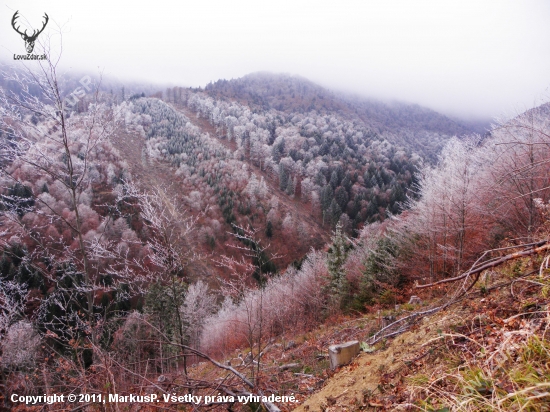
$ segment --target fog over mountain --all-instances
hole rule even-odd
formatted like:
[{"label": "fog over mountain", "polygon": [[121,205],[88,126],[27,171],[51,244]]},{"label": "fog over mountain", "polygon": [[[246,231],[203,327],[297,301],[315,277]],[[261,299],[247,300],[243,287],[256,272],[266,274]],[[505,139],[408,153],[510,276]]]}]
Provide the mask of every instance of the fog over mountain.
[{"label": "fog over mountain", "polygon": [[550,26],[550,3],[541,1],[299,1],[279,1],[91,2],[5,0],[0,16],[0,410],[116,410],[312,412],[384,410],[461,411],[547,411],[550,401],[550,187]]},{"label": "fog over mountain", "polygon": [[546,98],[550,65],[550,5],[543,1],[438,2],[434,1],[375,1],[313,2],[267,1],[260,3],[244,0],[229,2],[214,0],[177,3],[162,0],[152,3],[119,1],[115,3],[102,0],[91,3],[78,3],[66,1],[23,1],[7,0],[0,11],[0,60],[13,61],[13,54],[24,52],[23,41],[10,25],[14,11],[20,11],[22,28],[39,28],[45,11],[51,19],[39,42],[50,38],[53,51],[58,49],[62,32],[63,69],[108,75],[131,80],[197,87],[219,79],[239,78],[249,73],[266,70],[303,76],[325,87],[375,98],[416,103],[451,116],[474,119],[482,119],[520,112],[536,105]]}]

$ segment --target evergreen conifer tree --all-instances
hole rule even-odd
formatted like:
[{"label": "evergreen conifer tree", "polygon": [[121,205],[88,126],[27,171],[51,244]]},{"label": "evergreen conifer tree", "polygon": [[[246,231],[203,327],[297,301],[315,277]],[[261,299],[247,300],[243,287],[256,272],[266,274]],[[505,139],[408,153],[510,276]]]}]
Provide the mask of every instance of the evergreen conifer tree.
[{"label": "evergreen conifer tree", "polygon": [[349,246],[345,236],[342,231],[342,227],[340,223],[338,223],[331,239],[332,243],[327,255],[327,264],[330,280],[328,287],[329,305],[330,308],[335,308],[344,309],[347,303],[347,298],[349,294],[349,286],[343,266],[346,260],[348,254]]}]

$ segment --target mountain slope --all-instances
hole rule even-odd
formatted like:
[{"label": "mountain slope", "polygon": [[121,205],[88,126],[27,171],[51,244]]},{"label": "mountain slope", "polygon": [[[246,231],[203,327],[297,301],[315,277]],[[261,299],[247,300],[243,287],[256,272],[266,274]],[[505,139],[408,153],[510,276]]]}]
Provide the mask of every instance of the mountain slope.
[{"label": "mountain slope", "polygon": [[[497,272],[484,289],[473,290],[453,305],[431,316],[416,318],[408,330],[383,340],[374,346],[368,347],[368,353],[361,353],[351,364],[324,375],[325,371],[308,380],[323,384],[299,406],[292,410],[300,412],[317,411],[410,410],[435,411],[492,410],[497,411],[520,410],[543,410],[550,396],[542,387],[547,387],[550,378],[548,329],[548,311],[545,298],[536,288],[527,288],[515,296],[508,286],[539,275],[517,272],[511,280],[507,268]],[[353,339],[369,342],[371,333],[380,328],[380,320],[372,314],[361,318],[349,320],[346,324],[326,327],[309,334],[311,338],[293,350],[299,353],[312,353],[306,349]],[[416,305],[403,305],[406,309],[385,311],[396,319],[409,317],[415,313],[426,311],[431,304],[440,305],[440,300]],[[312,370],[319,368],[319,362],[311,355],[300,360]]]},{"label": "mountain slope", "polygon": [[[268,108],[264,109],[252,102],[250,106],[240,102],[245,100],[225,97],[213,98],[208,93],[187,89],[175,88],[166,91],[165,99],[191,111],[196,116],[206,119],[214,129],[218,139],[234,150],[233,158],[249,163],[268,175],[290,198],[297,198],[310,207],[312,215],[332,227],[340,220],[346,231],[352,234],[366,222],[386,219],[387,215],[398,213],[409,189],[420,157],[406,148],[394,144],[357,118],[351,120],[345,111],[321,113],[314,110],[303,113],[292,110],[292,105],[285,111]],[[183,145],[169,149],[176,162],[181,162]],[[291,82],[291,87],[314,87],[300,80],[297,84]],[[292,97],[292,92],[283,90],[280,95]],[[330,99],[335,105],[333,109],[341,103],[339,99]]]},{"label": "mountain slope", "polygon": [[331,91],[304,78],[297,76],[259,72],[229,81],[223,79],[205,86],[205,92],[213,98],[234,100],[246,105],[253,111],[257,111],[274,109],[286,113],[305,113],[313,111],[323,115],[328,114],[337,115],[345,119],[360,121],[367,127],[386,138],[392,143],[397,144],[415,151],[424,157],[434,160],[445,141],[454,134],[458,136],[472,133],[473,129],[467,125],[451,119],[430,109],[414,104],[407,104],[395,101],[387,103],[373,99]]},{"label": "mountain slope", "polygon": [[231,234],[235,231],[235,225],[255,228],[259,240],[271,245],[268,252],[275,252],[282,257],[274,262],[276,269],[283,269],[292,262],[300,260],[311,247],[320,248],[328,239],[328,233],[299,200],[291,198],[278,188],[267,175],[256,167],[234,157],[231,148],[211,135],[216,131],[203,119],[185,116],[191,113],[186,109],[177,110],[158,99],[135,99],[126,105],[127,132],[117,136],[115,145],[128,164],[134,180],[145,190],[150,192],[156,187],[164,187],[177,199],[179,206],[186,208],[186,213],[197,218],[196,240],[205,257],[203,266],[195,276],[206,273],[213,274],[229,274],[226,269],[217,265],[215,260],[224,254],[242,257],[240,252],[234,248],[234,240]]}]

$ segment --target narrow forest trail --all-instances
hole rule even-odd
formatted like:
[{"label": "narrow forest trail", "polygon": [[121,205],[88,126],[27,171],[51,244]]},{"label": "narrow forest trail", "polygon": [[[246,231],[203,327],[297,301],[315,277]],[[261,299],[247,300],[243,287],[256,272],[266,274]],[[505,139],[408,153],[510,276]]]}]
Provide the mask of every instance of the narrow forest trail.
[{"label": "narrow forest trail", "polygon": [[[149,195],[163,196],[158,201],[163,203],[169,208],[184,206],[184,209],[176,211],[186,218],[197,219],[197,226],[200,226],[201,213],[186,206],[184,197],[186,193],[177,189],[183,187],[183,181],[181,176],[176,175],[176,169],[168,161],[152,158],[146,154],[146,138],[139,132],[131,128],[126,129],[121,128],[111,140],[114,146],[118,150],[120,155],[128,164],[133,183],[137,186],[140,191]],[[209,261],[208,252],[195,237],[188,239],[182,240],[181,248],[187,248],[191,242],[196,250],[195,251],[201,258],[192,262],[190,267],[192,275],[202,277],[212,275],[214,265]],[[165,193],[169,193],[173,198],[169,199]]]},{"label": "narrow forest trail", "polygon": [[[112,140],[115,147],[119,152],[122,158],[127,161],[133,179],[140,189],[150,194],[153,193],[155,188],[164,187],[168,188],[173,185],[177,185],[179,178],[175,174],[175,168],[171,166],[168,162],[150,158],[146,153],[146,139],[138,132],[130,129],[128,130],[120,130]],[[181,195],[177,190],[174,194]]]}]

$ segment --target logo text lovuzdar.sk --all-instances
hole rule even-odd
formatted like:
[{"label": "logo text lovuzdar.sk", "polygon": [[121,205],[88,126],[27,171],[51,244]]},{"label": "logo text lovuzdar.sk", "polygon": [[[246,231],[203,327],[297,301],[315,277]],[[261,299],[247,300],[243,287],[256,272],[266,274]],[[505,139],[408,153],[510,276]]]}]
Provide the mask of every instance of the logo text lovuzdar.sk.
[{"label": "logo text lovuzdar.sk", "polygon": [[26,55],[20,55],[14,54],[14,60],[47,60],[46,54],[40,55],[32,54],[35,45],[35,41],[45,28],[49,20],[48,14],[44,13],[44,21],[41,30],[33,30],[33,33],[29,35],[26,29],[23,33],[21,30],[19,24],[16,28],[17,19],[20,17],[17,10],[13,15],[11,23],[14,30],[19,34],[20,34],[25,43],[25,46],[27,53]]}]

